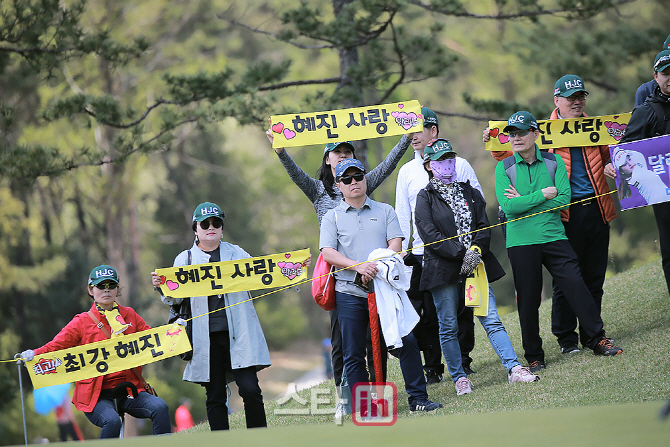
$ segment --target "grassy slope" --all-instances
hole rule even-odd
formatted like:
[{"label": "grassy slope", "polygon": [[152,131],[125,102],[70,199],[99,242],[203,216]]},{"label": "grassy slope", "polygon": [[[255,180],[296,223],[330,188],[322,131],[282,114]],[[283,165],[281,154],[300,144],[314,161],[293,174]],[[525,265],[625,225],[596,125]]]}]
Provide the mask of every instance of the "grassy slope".
[{"label": "grassy slope", "polygon": [[[355,427],[348,418],[341,427],[332,423],[332,415],[276,416],[277,401],[266,403],[270,430],[236,430],[226,433],[210,433],[205,423],[187,433],[169,437],[125,439],[125,447],[141,443],[143,447],[168,447],[181,445],[186,442],[203,446],[238,441],[253,445],[321,446],[350,444],[409,445],[413,440],[436,441],[448,445],[541,445],[546,446],[587,445],[629,446],[635,443],[648,446],[665,445],[670,437],[670,422],[659,423],[657,416],[661,403],[670,391],[670,359],[667,352],[670,341],[670,302],[659,261],[607,279],[603,304],[603,316],[608,334],[624,350],[624,354],[613,358],[597,357],[586,351],[568,356],[561,355],[550,329],[550,302],[543,303],[540,312],[548,368],[542,372],[542,381],[531,384],[507,385],[506,374],[478,324],[474,354],[476,374],[472,378],[475,392],[457,399],[451,381],[429,387],[429,396],[445,406],[431,415],[409,416],[406,399],[400,398],[398,423],[392,427]],[[521,353],[520,333],[516,312],[502,317],[517,352]],[[389,360],[389,379],[402,385],[397,360]],[[235,428],[244,427],[244,414],[238,413],[231,417],[231,425]],[[310,391],[306,390],[300,394],[309,400]],[[319,408],[333,408],[330,404]],[[107,441],[110,447],[116,441]]]}]

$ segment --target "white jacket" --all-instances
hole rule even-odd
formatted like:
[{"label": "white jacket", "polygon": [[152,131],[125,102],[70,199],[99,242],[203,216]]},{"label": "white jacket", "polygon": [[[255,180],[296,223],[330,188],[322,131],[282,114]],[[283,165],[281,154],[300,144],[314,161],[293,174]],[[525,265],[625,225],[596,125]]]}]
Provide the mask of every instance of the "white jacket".
[{"label": "white jacket", "polygon": [[379,249],[373,250],[367,260],[379,259],[377,263],[378,273],[373,279],[378,313],[380,318],[382,332],[388,349],[403,347],[402,338],[409,334],[419,321],[419,316],[408,298],[406,291],[410,285],[410,278],[405,269],[404,263],[401,257],[390,249]]}]

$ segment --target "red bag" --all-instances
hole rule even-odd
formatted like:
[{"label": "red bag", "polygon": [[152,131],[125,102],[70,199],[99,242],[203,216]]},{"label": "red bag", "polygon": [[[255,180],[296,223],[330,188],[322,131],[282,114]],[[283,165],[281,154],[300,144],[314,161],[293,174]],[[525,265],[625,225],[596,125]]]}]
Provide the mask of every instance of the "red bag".
[{"label": "red bag", "polygon": [[335,295],[335,281],[333,275],[334,267],[332,266],[324,260],[321,252],[318,257],[313,271],[312,294],[315,301],[320,307],[327,311],[333,310],[336,306]]}]

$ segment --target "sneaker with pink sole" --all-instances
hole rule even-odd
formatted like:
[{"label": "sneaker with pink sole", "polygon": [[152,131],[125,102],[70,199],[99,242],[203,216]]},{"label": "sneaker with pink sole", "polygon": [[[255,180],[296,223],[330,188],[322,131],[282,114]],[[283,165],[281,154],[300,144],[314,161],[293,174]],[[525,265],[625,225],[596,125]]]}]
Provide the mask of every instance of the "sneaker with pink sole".
[{"label": "sneaker with pink sole", "polygon": [[513,367],[508,376],[508,381],[510,384],[520,382],[526,382],[524,383],[534,382],[540,380],[540,376],[531,373],[529,369],[520,365],[516,365],[518,366]]},{"label": "sneaker with pink sole", "polygon": [[460,377],[455,383],[455,387],[458,396],[468,394],[472,392],[472,384],[470,380],[466,377]]}]

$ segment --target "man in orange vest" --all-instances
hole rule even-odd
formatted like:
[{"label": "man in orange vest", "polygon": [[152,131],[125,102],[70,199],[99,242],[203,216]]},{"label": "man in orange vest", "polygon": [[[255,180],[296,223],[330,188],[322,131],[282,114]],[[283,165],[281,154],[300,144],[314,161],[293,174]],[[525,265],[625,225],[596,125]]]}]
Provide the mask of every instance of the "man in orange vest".
[{"label": "man in orange vest", "polygon": [[[610,192],[606,177],[615,178],[615,171],[610,160],[608,145],[595,146],[553,148],[548,151],[559,154],[565,163],[571,187],[571,203],[579,202],[561,211],[561,217],[568,239],[577,255],[580,269],[584,280],[600,313],[603,293],[603,285],[607,268],[610,222],[617,216]],[[556,337],[563,354],[579,352],[578,341],[584,346],[587,339],[581,327],[578,336],[575,331],[577,327],[577,318],[567,302],[563,293],[554,282],[552,306],[552,332]],[[556,81],[554,88],[554,102],[556,107],[552,113],[550,119],[567,119],[587,116],[584,112],[588,94],[583,81],[578,75],[566,74]],[[511,151],[496,151],[491,153],[498,161],[512,155]],[[490,139],[488,127],[484,132],[484,143]]]}]

